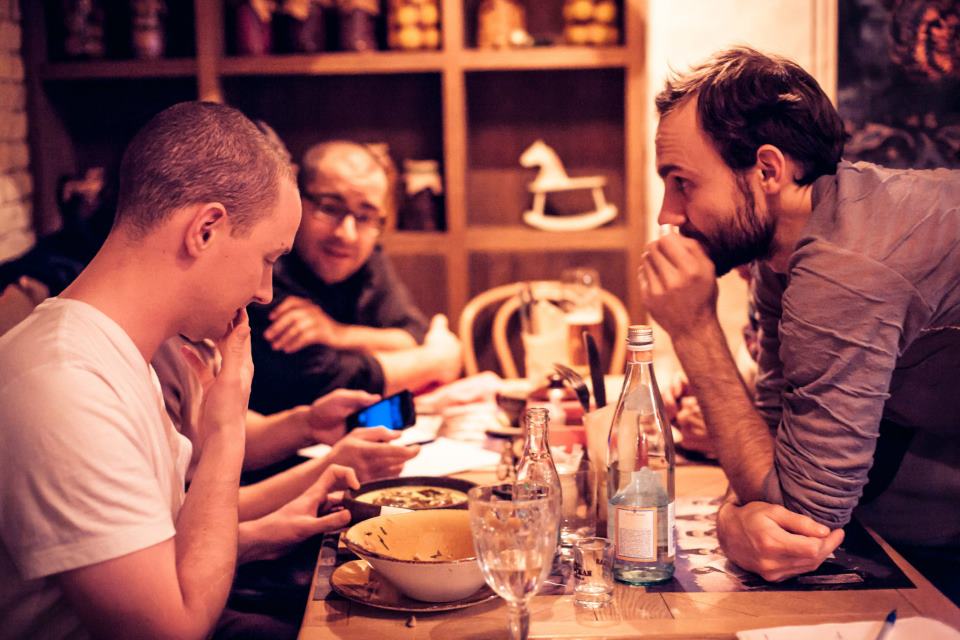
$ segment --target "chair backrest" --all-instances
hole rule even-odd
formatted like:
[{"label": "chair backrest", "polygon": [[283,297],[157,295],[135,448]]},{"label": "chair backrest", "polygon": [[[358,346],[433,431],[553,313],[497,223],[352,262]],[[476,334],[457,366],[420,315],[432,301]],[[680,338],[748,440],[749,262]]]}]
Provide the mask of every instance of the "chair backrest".
[{"label": "chair backrest", "polygon": [[[467,376],[479,372],[474,341],[474,324],[483,310],[496,304],[500,305],[493,318],[491,329],[492,338],[497,359],[504,377],[511,378],[520,377],[511,349],[507,333],[508,320],[520,307],[520,293],[525,283],[517,282],[495,287],[479,294],[469,301],[461,313],[459,325],[459,334],[464,353],[464,363]],[[613,293],[600,289],[601,302],[606,312],[612,317],[615,329],[612,352],[608,372],[612,374],[622,374],[625,361],[627,328],[629,324],[629,316],[623,303]],[[532,281],[530,283],[535,298],[559,301],[563,300],[562,285],[559,281]]]}]

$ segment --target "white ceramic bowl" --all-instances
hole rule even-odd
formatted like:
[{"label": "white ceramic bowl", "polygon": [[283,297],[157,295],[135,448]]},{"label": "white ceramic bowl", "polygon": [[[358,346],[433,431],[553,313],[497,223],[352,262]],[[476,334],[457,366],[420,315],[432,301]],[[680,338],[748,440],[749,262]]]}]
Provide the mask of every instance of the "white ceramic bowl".
[{"label": "white ceramic bowl", "polygon": [[464,598],[476,592],[484,583],[474,550],[468,510],[426,510],[392,515],[381,515],[356,524],[348,530],[345,536],[345,543],[348,548],[366,561],[408,597],[429,602],[450,602]]}]

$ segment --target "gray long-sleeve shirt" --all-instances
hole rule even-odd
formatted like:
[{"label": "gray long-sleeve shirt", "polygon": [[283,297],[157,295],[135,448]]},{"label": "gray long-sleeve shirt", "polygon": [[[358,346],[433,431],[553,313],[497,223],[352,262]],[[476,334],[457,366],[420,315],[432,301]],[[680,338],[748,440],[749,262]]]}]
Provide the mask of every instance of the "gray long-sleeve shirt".
[{"label": "gray long-sleeve shirt", "polygon": [[821,177],[814,185],[812,214],[790,259],[786,279],[757,264],[754,295],[760,319],[757,408],[772,427],[776,427],[775,467],[767,483],[768,498],[831,527],[846,524],[858,502],[872,465],[881,418],[916,431],[893,485],[859,513],[892,540],[923,544],[960,544],[960,171],[904,171],[843,162],[835,176]]}]

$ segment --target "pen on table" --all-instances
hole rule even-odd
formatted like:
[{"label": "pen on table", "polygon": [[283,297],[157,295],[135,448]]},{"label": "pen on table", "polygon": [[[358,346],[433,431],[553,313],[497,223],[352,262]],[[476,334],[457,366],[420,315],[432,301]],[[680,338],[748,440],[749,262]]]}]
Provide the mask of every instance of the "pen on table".
[{"label": "pen on table", "polygon": [[885,640],[890,634],[896,621],[897,616],[895,608],[888,613],[879,631],[874,640]]}]

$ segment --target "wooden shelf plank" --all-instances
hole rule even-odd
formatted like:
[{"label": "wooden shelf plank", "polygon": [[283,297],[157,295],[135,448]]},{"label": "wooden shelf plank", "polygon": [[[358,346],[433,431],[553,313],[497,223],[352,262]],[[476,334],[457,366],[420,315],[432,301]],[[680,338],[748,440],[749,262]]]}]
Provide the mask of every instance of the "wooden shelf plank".
[{"label": "wooden shelf plank", "polygon": [[389,254],[400,255],[422,254],[427,255],[446,255],[450,243],[447,234],[442,232],[394,231],[384,233],[380,243]]},{"label": "wooden shelf plank", "polygon": [[377,74],[431,72],[439,72],[443,69],[444,54],[437,51],[413,52],[389,51],[376,51],[374,52],[333,52],[305,55],[223,57],[220,62],[220,69],[223,75],[268,75],[287,74],[294,75],[351,74]]},{"label": "wooden shelf plank", "polygon": [[105,60],[49,63],[41,66],[39,75],[42,80],[137,78],[188,77],[197,75],[197,61],[193,58],[175,58],[173,59],[147,60]]},{"label": "wooden shelf plank", "polygon": [[466,249],[471,251],[542,252],[546,253],[558,251],[583,250],[621,250],[629,245],[628,233],[624,227],[617,226],[583,232],[552,232],[516,226],[489,226],[485,227],[471,227],[466,230],[465,243]]},{"label": "wooden shelf plank", "polygon": [[505,70],[533,70],[575,68],[616,68],[625,67],[628,62],[628,53],[625,47],[593,47],[555,46],[501,51],[476,49],[463,51],[460,62],[465,71]]}]

